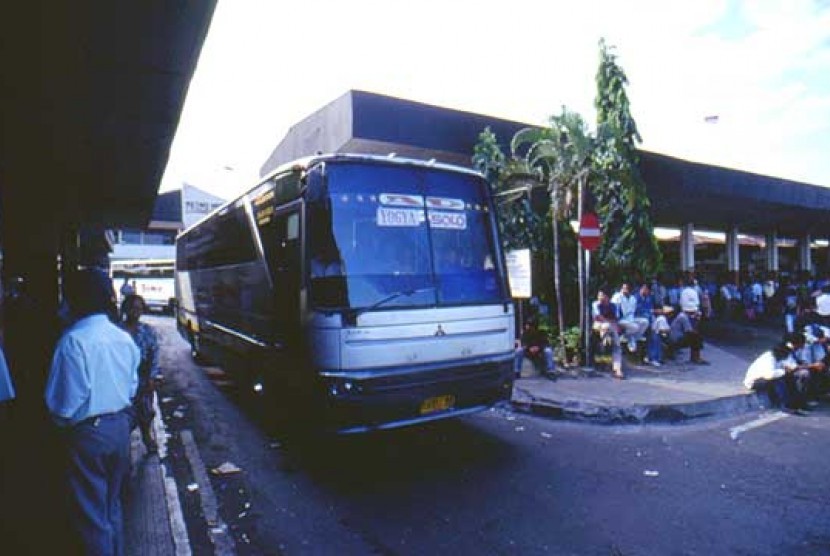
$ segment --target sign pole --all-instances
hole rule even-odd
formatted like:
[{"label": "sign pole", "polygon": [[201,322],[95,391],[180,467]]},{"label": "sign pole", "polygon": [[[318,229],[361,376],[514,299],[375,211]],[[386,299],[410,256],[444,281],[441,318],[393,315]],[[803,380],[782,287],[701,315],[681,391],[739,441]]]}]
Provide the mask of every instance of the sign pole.
[{"label": "sign pole", "polygon": [[590,283],[591,251],[589,250],[585,250],[586,255],[585,272],[585,295],[586,305],[583,309],[586,314],[585,322],[586,324],[586,330],[584,331],[585,345],[585,357],[587,366],[592,367],[593,365],[593,357],[590,348],[591,344],[590,340],[592,331],[591,298],[589,287]]}]

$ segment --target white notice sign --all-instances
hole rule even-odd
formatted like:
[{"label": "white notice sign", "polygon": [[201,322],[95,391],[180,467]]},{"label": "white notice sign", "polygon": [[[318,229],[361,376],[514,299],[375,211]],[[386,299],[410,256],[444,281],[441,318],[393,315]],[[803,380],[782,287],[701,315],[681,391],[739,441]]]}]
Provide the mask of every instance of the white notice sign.
[{"label": "white notice sign", "polygon": [[531,258],[529,249],[517,250],[506,252],[506,263],[508,272],[511,295],[514,298],[530,298],[532,294]]},{"label": "white notice sign", "polygon": [[385,207],[377,207],[377,217],[376,222],[378,226],[385,227],[418,227],[424,220],[424,209],[389,208]]}]

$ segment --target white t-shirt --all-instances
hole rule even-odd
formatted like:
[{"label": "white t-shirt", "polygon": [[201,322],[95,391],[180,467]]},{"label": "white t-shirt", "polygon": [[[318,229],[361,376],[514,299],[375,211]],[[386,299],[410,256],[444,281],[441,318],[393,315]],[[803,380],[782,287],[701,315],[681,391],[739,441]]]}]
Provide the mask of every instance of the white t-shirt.
[{"label": "white t-shirt", "polygon": [[698,312],[700,305],[700,300],[697,291],[692,287],[685,287],[681,292],[679,301],[682,311],[687,312]]},{"label": "white t-shirt", "polygon": [[816,309],[818,314],[822,316],[826,316],[830,315],[830,294],[826,293],[823,293],[816,298]]},{"label": "white t-shirt", "polygon": [[659,334],[662,333],[668,333],[671,328],[665,315],[658,315],[654,320],[652,324],[652,331]]},{"label": "white t-shirt", "polygon": [[773,380],[784,376],[785,372],[783,366],[783,362],[776,362],[775,358],[772,351],[766,351],[757,358],[749,367],[745,376],[744,384],[747,389],[751,389],[758,379]]},{"label": "white t-shirt", "polygon": [[621,315],[621,319],[633,319],[636,308],[637,304],[636,297],[633,295],[624,296],[621,292],[616,292],[611,301],[619,307]]}]

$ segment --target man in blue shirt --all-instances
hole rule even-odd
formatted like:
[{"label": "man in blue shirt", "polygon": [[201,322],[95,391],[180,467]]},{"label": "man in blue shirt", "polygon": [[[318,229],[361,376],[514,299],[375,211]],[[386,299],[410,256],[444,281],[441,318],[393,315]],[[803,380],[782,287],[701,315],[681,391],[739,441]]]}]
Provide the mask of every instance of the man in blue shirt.
[{"label": "man in blue shirt", "polygon": [[130,336],[110,321],[106,314],[113,308],[114,298],[111,282],[105,274],[96,270],[83,270],[67,276],[65,284],[65,297],[76,319],[59,340],[53,358],[45,392],[46,404],[54,420],[64,433],[68,454],[68,476],[71,518],[87,554],[121,555],[124,551],[121,499],[122,486],[129,472],[129,448],[130,420],[127,412],[137,388],[140,352]]}]

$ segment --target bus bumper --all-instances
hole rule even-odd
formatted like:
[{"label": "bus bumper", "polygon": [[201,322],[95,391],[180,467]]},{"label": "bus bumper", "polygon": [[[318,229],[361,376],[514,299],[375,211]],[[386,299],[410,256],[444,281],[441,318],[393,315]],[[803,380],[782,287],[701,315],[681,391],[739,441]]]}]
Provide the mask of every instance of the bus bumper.
[{"label": "bus bumper", "polygon": [[326,397],[324,421],[327,430],[340,434],[351,434],[396,428],[465,415],[487,409],[511,398],[514,374],[512,353],[509,357],[460,363],[456,365],[431,365],[390,371],[322,372]]}]

